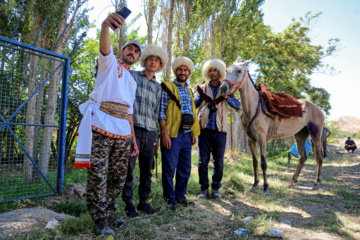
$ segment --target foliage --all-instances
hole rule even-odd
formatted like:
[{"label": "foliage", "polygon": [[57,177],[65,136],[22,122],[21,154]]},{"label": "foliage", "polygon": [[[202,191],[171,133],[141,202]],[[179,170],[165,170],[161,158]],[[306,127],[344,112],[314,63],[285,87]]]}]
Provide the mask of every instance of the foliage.
[{"label": "foliage", "polygon": [[313,15],[309,12],[304,19],[300,18],[300,21],[294,21],[281,33],[272,33],[269,28],[265,28],[265,32],[249,35],[248,38],[250,39],[249,43],[243,43],[243,46],[252,50],[244,57],[251,57],[259,67],[256,79],[257,83],[264,83],[272,92],[285,92],[290,94],[297,98],[306,98],[306,95],[328,114],[331,107],[329,103],[330,94],[323,88],[318,88],[311,86],[310,75],[316,71],[332,74],[335,71],[322,63],[322,59],[335,53],[338,49],[339,39],[334,39],[330,40],[327,50],[322,46],[312,45],[308,34],[311,29],[307,26],[319,18],[320,13]]}]

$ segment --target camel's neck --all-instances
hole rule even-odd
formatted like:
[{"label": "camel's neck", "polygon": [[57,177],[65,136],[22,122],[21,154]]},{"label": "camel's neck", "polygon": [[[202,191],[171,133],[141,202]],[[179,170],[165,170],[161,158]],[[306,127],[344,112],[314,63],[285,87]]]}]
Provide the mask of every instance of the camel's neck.
[{"label": "camel's neck", "polygon": [[258,105],[259,97],[259,95],[249,78],[248,74],[244,80],[243,85],[240,89],[240,95],[243,113],[242,116],[242,120],[245,125],[249,124],[251,120],[254,116],[256,114],[256,110]]}]

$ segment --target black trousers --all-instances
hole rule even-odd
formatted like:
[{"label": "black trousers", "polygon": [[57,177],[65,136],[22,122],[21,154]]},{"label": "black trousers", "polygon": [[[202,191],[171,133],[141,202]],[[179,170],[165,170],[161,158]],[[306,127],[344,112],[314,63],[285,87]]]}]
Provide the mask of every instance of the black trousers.
[{"label": "black trousers", "polygon": [[205,190],[209,188],[208,169],[210,158],[210,152],[213,156],[214,166],[214,170],[212,178],[212,190],[218,190],[221,186],[221,182],[223,175],[223,166],[225,149],[226,145],[226,141],[227,133],[214,130],[206,129],[201,129],[201,133],[198,138],[199,156],[198,170],[199,174],[199,182],[201,186],[201,191]]},{"label": "black trousers", "polygon": [[357,147],[356,146],[352,147],[345,146],[345,149],[349,152],[351,149],[352,151],[353,153]]},{"label": "black trousers", "polygon": [[[138,191],[140,202],[145,201],[148,199],[151,192],[151,182],[152,172],[151,172],[153,164],[155,152],[155,148],[156,142],[158,138],[158,132],[154,131],[148,131],[143,128],[134,127],[137,144],[139,149],[139,153],[138,157],[139,161],[140,177],[140,182],[139,186]],[[122,193],[122,197],[123,201],[128,202],[132,202],[133,198],[133,182],[134,176],[133,174],[136,164],[137,155],[133,157],[129,157],[129,162],[127,176],[125,184]]]}]

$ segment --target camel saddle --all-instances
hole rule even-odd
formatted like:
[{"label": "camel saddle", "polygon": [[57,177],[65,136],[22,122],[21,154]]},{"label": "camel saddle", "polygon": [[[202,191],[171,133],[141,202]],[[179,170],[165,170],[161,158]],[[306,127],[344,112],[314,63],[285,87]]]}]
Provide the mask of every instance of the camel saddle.
[{"label": "camel saddle", "polygon": [[302,117],[303,109],[301,105],[297,99],[290,95],[285,93],[279,93],[273,94],[268,90],[264,84],[258,84],[257,87],[259,89],[260,99],[261,106],[265,114],[275,119],[275,114],[279,114],[280,121],[282,117]]}]

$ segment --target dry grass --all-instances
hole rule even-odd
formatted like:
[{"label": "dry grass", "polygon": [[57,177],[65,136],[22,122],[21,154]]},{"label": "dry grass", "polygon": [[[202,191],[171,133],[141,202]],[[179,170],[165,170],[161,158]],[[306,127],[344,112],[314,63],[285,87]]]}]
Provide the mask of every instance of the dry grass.
[{"label": "dry grass", "polygon": [[[316,174],[316,163],[311,155],[306,164],[306,169],[300,175],[298,185],[293,190],[287,187],[296,166],[294,158],[292,162],[292,173],[286,173],[287,158],[280,158],[268,161],[268,179],[270,186],[270,196],[266,197],[261,190],[254,192],[249,191],[253,181],[252,162],[235,154],[226,155],[222,192],[223,196],[222,200],[199,200],[197,196],[200,190],[198,182],[197,167],[197,155],[193,159],[193,167],[189,184],[187,198],[197,203],[195,208],[182,208],[175,211],[169,210],[162,199],[161,174],[159,179],[153,179],[151,204],[157,210],[158,214],[152,217],[144,215],[139,219],[128,219],[123,212],[124,204],[119,198],[119,205],[118,216],[122,217],[128,221],[128,228],[117,232],[117,239],[269,239],[269,228],[284,230],[284,239],[360,239],[360,157],[358,153],[351,155],[342,152],[332,151],[324,162],[321,188],[318,192],[311,190]],[[92,231],[91,219],[87,213],[83,213],[81,217],[64,221],[55,231],[45,231],[38,229],[23,237],[23,239],[96,239]],[[234,230],[239,228],[247,228],[248,234],[241,236],[234,234]],[[242,220],[248,216],[254,216],[253,220],[246,225]],[[286,227],[280,223],[284,220],[291,221],[291,227]],[[135,187],[135,198],[137,198],[137,191]],[[209,174],[211,180],[212,170]]]}]

